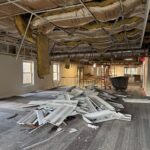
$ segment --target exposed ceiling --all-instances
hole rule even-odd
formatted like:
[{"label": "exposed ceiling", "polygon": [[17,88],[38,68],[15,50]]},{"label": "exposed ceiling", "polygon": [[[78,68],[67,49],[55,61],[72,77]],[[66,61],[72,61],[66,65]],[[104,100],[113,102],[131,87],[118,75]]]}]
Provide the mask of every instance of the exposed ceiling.
[{"label": "exposed ceiling", "polygon": [[144,48],[149,48],[150,36],[150,17],[148,18],[149,11],[150,7],[150,0],[68,0],[44,0],[4,0],[0,2],[0,43],[3,43],[19,47],[20,46],[23,35],[18,32],[18,24],[20,25],[21,18],[25,24],[25,28],[29,22],[29,27],[30,35],[26,34],[26,39],[23,43],[23,47],[26,49],[32,49],[32,52],[36,53],[36,47],[34,42],[35,38],[39,32],[42,33],[48,37],[50,45],[50,53],[54,60],[67,57],[71,54],[73,58],[80,58],[85,56],[77,56],[81,54],[81,53],[87,55],[87,61],[91,56],[97,58],[103,55],[104,53],[103,58],[108,52],[117,50],[122,51],[127,50],[131,50],[131,53],[142,48],[142,43]]}]

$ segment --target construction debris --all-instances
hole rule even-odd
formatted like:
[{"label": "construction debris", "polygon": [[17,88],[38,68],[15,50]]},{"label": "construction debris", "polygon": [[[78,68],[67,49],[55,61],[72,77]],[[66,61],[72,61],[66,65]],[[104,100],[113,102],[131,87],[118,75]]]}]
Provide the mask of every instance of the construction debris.
[{"label": "construction debris", "polygon": [[93,124],[88,124],[88,128],[89,127],[96,130],[97,128],[98,130],[99,126],[91,125]]},{"label": "construction debris", "polygon": [[79,131],[77,129],[73,128],[72,127],[69,131],[69,133],[73,133]]},{"label": "construction debris", "polygon": [[[127,121],[131,121],[131,115],[129,114],[124,114],[120,112],[124,109],[124,106],[122,102],[123,102],[121,98],[115,95],[99,89],[95,87],[88,88],[84,89],[74,87],[69,91],[47,91],[47,94],[53,95],[54,99],[30,101],[28,104],[30,106],[36,106],[36,109],[31,111],[17,122],[18,124],[22,125],[26,125],[39,128],[38,127],[48,124],[59,127],[63,124],[67,124],[65,122],[67,118],[72,116],[81,115],[84,121],[88,123],[88,126],[92,128],[97,129],[97,126],[94,126],[93,124],[107,121],[116,119],[121,120]],[[73,129],[69,131],[70,133],[78,131]],[[36,93],[39,94],[41,93]]]},{"label": "construction debris", "polygon": [[16,112],[15,114],[7,118],[8,120],[11,119],[12,119],[18,116],[18,114]]},{"label": "construction debris", "polygon": [[135,99],[123,98],[123,101],[127,103],[150,103],[150,99],[142,99],[144,98],[139,99]]}]

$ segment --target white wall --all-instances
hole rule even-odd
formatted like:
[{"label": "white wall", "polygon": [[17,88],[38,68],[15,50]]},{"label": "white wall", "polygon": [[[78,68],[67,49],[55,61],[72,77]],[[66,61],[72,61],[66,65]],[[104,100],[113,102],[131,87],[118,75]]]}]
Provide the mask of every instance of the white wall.
[{"label": "white wall", "polygon": [[4,55],[1,54],[0,57],[0,98],[4,97],[15,96],[13,95],[18,95],[29,92],[37,90],[41,90],[48,89],[52,87],[52,79],[51,75],[47,75],[44,79],[39,79],[37,75],[37,71],[36,60],[34,60],[34,66],[35,78],[34,85],[30,86],[24,86],[22,83],[23,78],[22,69],[22,62],[23,58],[19,58],[17,62],[16,59],[14,56]]},{"label": "white wall", "polygon": [[150,59],[149,58],[145,58],[145,61],[143,63],[143,87],[145,92],[147,96],[150,96]]}]

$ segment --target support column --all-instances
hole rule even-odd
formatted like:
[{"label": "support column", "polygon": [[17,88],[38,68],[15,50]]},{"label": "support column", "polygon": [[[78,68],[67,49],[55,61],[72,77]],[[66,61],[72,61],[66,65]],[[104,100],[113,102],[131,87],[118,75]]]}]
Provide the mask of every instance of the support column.
[{"label": "support column", "polygon": [[147,96],[150,96],[150,58],[146,57],[143,63],[143,87],[145,92]]}]

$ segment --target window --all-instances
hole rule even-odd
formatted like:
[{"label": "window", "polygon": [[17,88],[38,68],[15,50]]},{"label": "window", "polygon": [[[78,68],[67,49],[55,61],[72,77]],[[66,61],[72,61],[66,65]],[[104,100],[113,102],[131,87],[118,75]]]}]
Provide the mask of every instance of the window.
[{"label": "window", "polygon": [[126,67],[124,68],[125,70],[124,69],[125,75],[136,75],[137,73],[137,68],[135,67]]},{"label": "window", "polygon": [[59,64],[55,64],[57,63],[53,64],[53,80],[55,81],[59,81],[60,79],[60,71]]},{"label": "window", "polygon": [[34,84],[34,62],[33,61],[29,61],[25,60],[27,61],[23,61],[23,84],[26,85]]},{"label": "window", "polygon": [[100,67],[97,67],[97,70],[96,75],[99,76],[100,76]]}]

